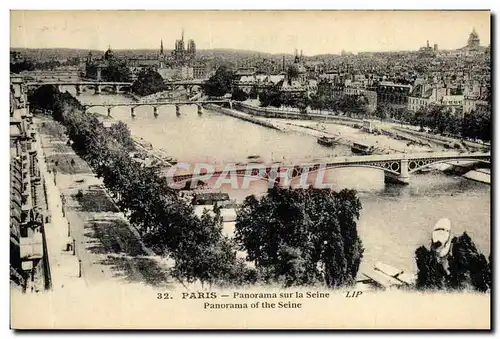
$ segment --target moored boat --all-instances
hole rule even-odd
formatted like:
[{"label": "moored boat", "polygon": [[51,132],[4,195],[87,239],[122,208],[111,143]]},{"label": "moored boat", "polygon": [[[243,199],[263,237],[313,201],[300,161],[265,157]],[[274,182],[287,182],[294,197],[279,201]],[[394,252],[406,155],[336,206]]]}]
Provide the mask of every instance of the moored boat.
[{"label": "moored boat", "polygon": [[371,155],[374,153],[375,149],[373,146],[370,146],[359,143],[353,143],[353,146],[352,144],[351,149],[352,153],[356,154],[367,155]]},{"label": "moored boat", "polygon": [[252,155],[247,157],[247,163],[260,163],[258,164],[264,163],[261,157],[259,156],[261,155]]},{"label": "moored boat", "polygon": [[317,139],[318,144],[325,146],[331,147],[332,146],[335,144],[336,139],[332,137],[328,137],[324,136]]}]

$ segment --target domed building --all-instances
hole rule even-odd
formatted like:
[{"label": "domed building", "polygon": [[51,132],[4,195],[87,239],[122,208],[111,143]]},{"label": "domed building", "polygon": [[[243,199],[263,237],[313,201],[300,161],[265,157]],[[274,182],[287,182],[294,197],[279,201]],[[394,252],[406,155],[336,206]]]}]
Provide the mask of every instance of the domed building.
[{"label": "domed building", "polygon": [[476,48],[480,46],[480,40],[478,35],[475,29],[473,29],[469,36],[467,44],[468,49],[469,48]]}]

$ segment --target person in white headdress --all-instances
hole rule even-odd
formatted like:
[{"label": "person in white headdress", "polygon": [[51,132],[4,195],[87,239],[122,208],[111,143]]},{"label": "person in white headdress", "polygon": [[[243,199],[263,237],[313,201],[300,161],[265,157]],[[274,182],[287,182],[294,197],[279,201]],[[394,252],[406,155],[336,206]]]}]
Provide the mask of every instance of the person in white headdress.
[{"label": "person in white headdress", "polygon": [[438,221],[435,225],[431,237],[431,250],[435,253],[437,261],[442,265],[447,274],[449,274],[448,256],[450,252],[452,240],[451,231],[451,223],[449,219],[443,218]]}]

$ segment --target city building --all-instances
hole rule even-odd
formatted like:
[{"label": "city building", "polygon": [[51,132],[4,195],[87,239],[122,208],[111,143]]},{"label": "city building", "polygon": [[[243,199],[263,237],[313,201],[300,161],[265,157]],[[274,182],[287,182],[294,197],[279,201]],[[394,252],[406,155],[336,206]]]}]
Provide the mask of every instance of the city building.
[{"label": "city building", "polygon": [[[85,76],[92,79],[101,80],[102,76],[102,70],[109,66],[112,61],[117,61],[126,65],[131,73],[131,80],[135,80],[140,72],[146,69],[151,69],[156,71],[166,79],[174,78],[183,79],[194,79],[194,67],[191,66],[196,58],[196,44],[194,40],[189,40],[186,48],[184,40],[184,31],[182,31],[181,39],[176,40],[174,48],[169,56],[166,55],[163,44],[163,40],[160,41],[160,48],[157,55],[130,58],[123,58],[120,60],[116,57],[110,46],[101,58],[95,58],[90,51],[85,62]],[[202,66],[198,65],[196,71],[196,78],[200,79],[207,74],[207,69]]]},{"label": "city building", "polygon": [[435,43],[433,47],[430,46],[428,39],[426,45],[426,46],[420,48],[419,51],[419,55],[425,57],[435,57],[438,51],[438,45],[436,44]]},{"label": "city building", "polygon": [[466,113],[482,111],[489,110],[491,109],[490,100],[490,93],[486,86],[479,87],[478,84],[472,88],[468,87],[464,90],[464,97],[463,112]]},{"label": "city building", "polygon": [[47,288],[47,275],[43,247],[46,246],[43,235],[43,229],[46,218],[47,209],[43,191],[43,184],[38,163],[38,154],[36,141],[37,135],[33,123],[29,107],[19,108],[17,104],[11,111],[10,126],[10,245],[10,269],[11,285],[24,291],[28,290],[37,291]]},{"label": "city building", "polygon": [[447,89],[439,86],[433,86],[424,82],[423,84],[417,84],[408,95],[408,104],[407,108],[411,111],[415,112],[426,107],[432,103],[441,103],[442,99],[447,93]]},{"label": "city building", "polygon": [[208,69],[206,65],[196,65],[194,66],[193,67],[193,79],[207,79],[208,77]]},{"label": "city building", "polygon": [[395,83],[390,81],[381,81],[376,88],[377,96],[377,103],[382,103],[391,106],[395,108],[405,108],[408,104],[408,100],[409,94],[412,89],[411,85]]},{"label": "city building", "polygon": [[473,29],[469,36],[466,47],[471,48],[471,49],[480,47],[480,39],[474,27]]},{"label": "city building", "polygon": [[463,113],[464,99],[464,95],[455,95],[447,94],[442,97],[440,104],[445,107],[450,113],[455,114],[459,111]]},{"label": "city building", "polygon": [[184,42],[184,30],[182,30],[181,39],[176,40],[175,44],[174,49],[171,53],[171,60],[176,64],[187,64],[195,60],[196,54],[196,45],[194,40],[189,40],[187,44],[187,49]]}]

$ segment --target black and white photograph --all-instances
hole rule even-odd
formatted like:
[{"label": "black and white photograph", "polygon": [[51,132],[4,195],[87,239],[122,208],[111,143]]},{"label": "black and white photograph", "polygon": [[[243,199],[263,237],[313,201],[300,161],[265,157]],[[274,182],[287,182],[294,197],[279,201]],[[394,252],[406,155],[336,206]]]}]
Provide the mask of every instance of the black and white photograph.
[{"label": "black and white photograph", "polygon": [[10,10],[10,265],[11,329],[491,329],[492,254],[491,207],[492,78],[491,13],[487,10],[452,11],[216,10]]}]

